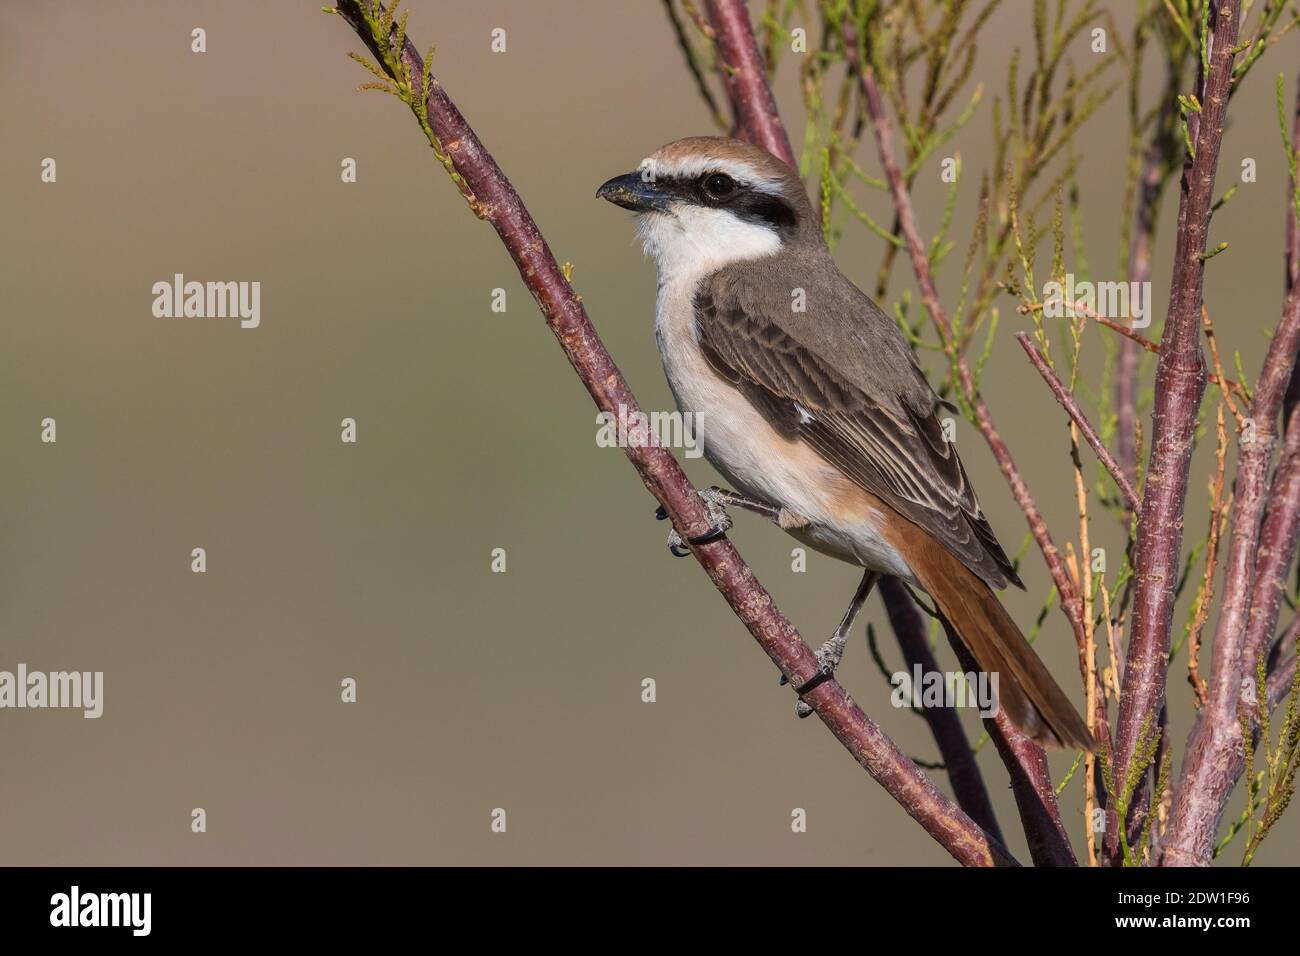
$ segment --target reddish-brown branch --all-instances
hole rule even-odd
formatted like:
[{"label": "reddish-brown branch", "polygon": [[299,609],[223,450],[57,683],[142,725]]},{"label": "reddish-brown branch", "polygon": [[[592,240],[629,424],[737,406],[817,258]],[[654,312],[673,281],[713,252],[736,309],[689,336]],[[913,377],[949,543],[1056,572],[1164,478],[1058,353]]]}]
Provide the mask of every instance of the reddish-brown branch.
[{"label": "reddish-brown branch", "polygon": [[[921,713],[935,739],[955,797],[963,810],[993,837],[1002,840],[1001,832],[973,751],[955,709],[940,707],[925,707]],[[877,586],[909,671],[919,665],[924,673],[936,673],[941,669],[930,648],[925,622],[905,586],[897,578],[882,576]]]},{"label": "reddish-brown branch", "polygon": [[[1208,701],[1198,712],[1187,746],[1165,843],[1165,865],[1209,865],[1220,818],[1241,769],[1240,708],[1253,709],[1253,702],[1241,692],[1243,679],[1254,678],[1259,657],[1267,651],[1276,623],[1300,526],[1300,418],[1293,417],[1288,426],[1283,460],[1271,484],[1268,472],[1276,437],[1275,430],[1300,343],[1300,289],[1293,287],[1270,345],[1249,413],[1250,432],[1243,434],[1239,450],[1222,603],[1215,636]],[[1261,526],[1261,516],[1271,501],[1268,513]]]},{"label": "reddish-brown branch", "polygon": [[[1116,332],[1146,351],[1155,354],[1159,354],[1160,345],[1148,339],[1139,332],[1098,314],[1095,310],[1088,308],[1083,302],[1066,302],[1065,306],[1070,309],[1077,315],[1082,315]],[[1245,401],[1249,401],[1245,390],[1240,383],[1221,375],[1207,372],[1207,381],[1228,393],[1229,402],[1235,396]]]},{"label": "reddish-brown branch", "polygon": [[1055,374],[1040,351],[1035,347],[1027,333],[1019,332],[1015,337],[1056,398],[1113,479],[1130,509],[1136,509],[1138,502],[1137,494],[1124,473],[1078,405],[1074,398]]},{"label": "reddish-brown branch", "polygon": [[[1079,865],[1061,817],[1045,753],[1042,747],[1017,729],[1004,711],[1000,710],[993,718],[984,718],[984,725],[1009,772],[1012,790],[1022,822],[1031,857],[1037,867],[1069,867]],[[945,621],[945,628],[949,642],[964,671],[977,672],[980,668],[961,640]]]},{"label": "reddish-brown branch", "polygon": [[706,10],[714,31],[720,72],[740,134],[794,167],[795,159],[787,133],[780,119],[775,100],[767,81],[765,62],[754,35],[744,0],[705,0]]},{"label": "reddish-brown branch", "polygon": [[[620,406],[632,412],[640,410],[634,396],[598,336],[583,307],[518,194],[435,78],[427,92],[427,121],[461,177],[477,198],[479,210],[494,227],[577,374],[600,409],[614,413]],[[827,680],[804,697],[852,756],[955,858],[968,865],[1015,865],[1014,859],[934,785],[833,680]],[[794,686],[811,679],[818,671],[818,660],[726,538],[693,549],[693,554],[750,633]],[[697,537],[711,530],[705,506],[671,453],[655,445],[625,449],[647,489],[664,507],[682,534]],[[337,11],[382,63],[393,52],[394,32],[389,34],[386,51],[373,39],[358,0],[340,0]],[[425,64],[409,38],[398,53],[414,78],[422,76]]]},{"label": "reddish-brown branch", "polygon": [[[1205,248],[1234,57],[1240,0],[1219,0],[1212,8],[1208,74],[1201,79],[1201,113],[1189,116],[1189,133],[1196,152],[1184,162],[1171,293],[1157,368],[1151,449],[1134,553],[1135,583],[1131,637],[1128,649],[1112,763],[1115,781],[1125,781],[1137,753],[1144,723],[1163,710],[1175,591],[1179,575],[1186,491],[1199,408],[1206,384],[1206,367],[1200,339]],[[1131,802],[1130,817],[1135,834],[1145,816],[1150,789],[1143,783]],[[1112,814],[1107,831],[1106,850],[1111,861],[1119,861],[1118,825]]]},{"label": "reddish-brown branch", "polygon": [[[1300,222],[1296,216],[1292,183],[1288,176],[1286,183],[1285,291],[1289,298],[1300,277]],[[1293,412],[1300,404],[1300,367],[1293,370],[1283,407],[1284,429],[1289,422]],[[1291,148],[1293,154],[1300,152],[1300,78],[1298,78],[1296,95],[1293,107],[1293,122]]]},{"label": "reddish-brown branch", "polygon": [[1093,313],[1085,313],[1100,324],[1114,331],[1141,348],[1153,354],[1158,354],[1160,346],[1148,339],[1140,333],[1121,324]]},{"label": "reddish-brown branch", "polygon": [[[1293,197],[1293,185],[1288,177],[1286,184],[1286,201],[1287,213],[1286,217],[1285,274],[1285,289],[1289,296],[1300,275],[1300,222],[1296,218]],[[1293,106],[1293,123],[1291,147],[1293,155],[1300,147],[1300,78],[1298,78],[1296,96]],[[1296,404],[1300,380],[1294,374],[1287,398],[1287,405]]]},{"label": "reddish-brown branch", "polygon": [[1266,652],[1276,628],[1287,587],[1288,573],[1300,542],[1300,416],[1291,415],[1287,423],[1280,460],[1267,493],[1267,509],[1260,533],[1254,585],[1243,647],[1241,671],[1244,676],[1254,676],[1259,657]]}]

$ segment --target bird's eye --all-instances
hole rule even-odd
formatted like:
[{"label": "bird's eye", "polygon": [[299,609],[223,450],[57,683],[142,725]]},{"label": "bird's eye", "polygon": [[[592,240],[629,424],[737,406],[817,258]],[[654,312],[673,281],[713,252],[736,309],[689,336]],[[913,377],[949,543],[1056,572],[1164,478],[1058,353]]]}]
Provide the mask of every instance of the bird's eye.
[{"label": "bird's eye", "polygon": [[729,176],[723,173],[715,173],[707,176],[703,179],[702,186],[704,192],[711,200],[720,201],[730,198],[735,192],[737,188],[736,182]]}]

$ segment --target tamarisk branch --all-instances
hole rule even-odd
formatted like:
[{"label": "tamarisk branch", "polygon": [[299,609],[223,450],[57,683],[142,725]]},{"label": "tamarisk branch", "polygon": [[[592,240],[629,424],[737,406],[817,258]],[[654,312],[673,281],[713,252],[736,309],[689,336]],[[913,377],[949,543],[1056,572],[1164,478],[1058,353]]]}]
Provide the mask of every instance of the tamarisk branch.
[{"label": "tamarisk branch", "polygon": [[765,63],[752,29],[745,0],[706,0],[706,8],[713,30],[722,81],[732,106],[739,134],[791,165],[795,165],[793,151],[786,131],[780,119],[775,100],[767,82]]},{"label": "tamarisk branch", "polygon": [[1027,354],[1031,362],[1043,378],[1056,398],[1113,479],[1130,509],[1135,509],[1139,503],[1137,494],[1124,472],[1111,454],[1064,385],[1055,374],[1040,351],[1034,346],[1027,333],[1019,332],[1015,337]]},{"label": "tamarisk branch", "polygon": [[[1123,787],[1136,756],[1146,747],[1142,728],[1163,711],[1172,620],[1178,578],[1187,487],[1199,408],[1206,387],[1206,365],[1200,340],[1206,241],[1213,202],[1213,189],[1226,118],[1241,0],[1218,0],[1212,5],[1207,42],[1208,70],[1200,79],[1201,112],[1188,115],[1188,135],[1194,149],[1184,159],[1170,304],[1162,335],[1156,377],[1151,446],[1134,554],[1135,580],[1131,638],[1127,653],[1112,762],[1116,784]],[[1109,859],[1119,861],[1118,826],[1127,826],[1136,836],[1144,819],[1149,793],[1144,777],[1130,804],[1129,821],[1118,822],[1112,808],[1108,821],[1106,848]]]},{"label": "tamarisk branch", "polygon": [[[1188,743],[1164,847],[1162,865],[1209,865],[1224,808],[1241,773],[1244,761],[1240,714],[1243,706],[1257,726],[1260,716],[1254,695],[1242,693],[1243,679],[1253,679],[1278,621],[1288,572],[1300,541],[1300,416],[1294,416],[1295,365],[1300,341],[1300,288],[1292,268],[1296,217],[1294,202],[1288,200],[1286,282],[1288,292],[1282,316],[1274,332],[1248,414],[1253,427],[1240,440],[1223,599],[1216,630],[1208,701],[1198,712]],[[1268,470],[1276,443],[1279,416],[1286,431],[1279,464],[1270,481]],[[1293,127],[1291,150],[1300,142],[1300,114]],[[1271,708],[1276,703],[1268,693],[1265,704]]]}]

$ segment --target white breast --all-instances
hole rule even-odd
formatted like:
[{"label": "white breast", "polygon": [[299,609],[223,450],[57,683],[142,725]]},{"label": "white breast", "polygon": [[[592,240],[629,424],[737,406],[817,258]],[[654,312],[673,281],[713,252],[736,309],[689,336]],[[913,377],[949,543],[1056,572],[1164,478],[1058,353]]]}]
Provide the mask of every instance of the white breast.
[{"label": "white breast", "polygon": [[655,332],[668,381],[680,411],[692,413],[697,440],[707,457],[736,491],[802,516],[810,523],[796,535],[811,545],[846,560],[912,580],[913,576],[902,557],[880,538],[870,512],[846,518],[842,493],[845,476],[803,443],[784,439],[739,391],[719,377],[706,360],[699,345],[692,302],[700,279],[730,262],[776,254],[781,246],[774,232],[743,223],[717,224],[712,234],[727,230],[731,241],[724,262],[714,252],[718,245],[700,243],[696,229],[682,229],[679,219],[658,215],[643,217],[641,237],[660,268]]}]

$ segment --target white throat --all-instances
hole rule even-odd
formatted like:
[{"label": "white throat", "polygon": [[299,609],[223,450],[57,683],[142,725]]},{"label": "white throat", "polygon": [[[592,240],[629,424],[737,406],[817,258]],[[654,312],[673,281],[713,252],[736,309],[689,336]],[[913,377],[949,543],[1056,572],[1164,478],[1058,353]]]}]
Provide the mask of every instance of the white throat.
[{"label": "white throat", "polygon": [[678,204],[670,213],[647,213],[638,217],[638,233],[645,251],[656,263],[660,285],[695,281],[703,276],[732,263],[775,255],[782,247],[782,242],[775,229],[745,221],[728,210],[684,204]]}]

